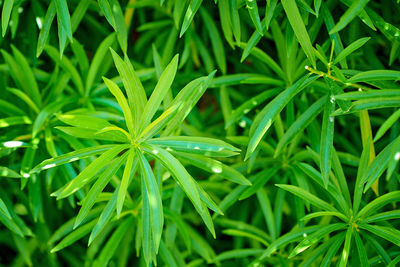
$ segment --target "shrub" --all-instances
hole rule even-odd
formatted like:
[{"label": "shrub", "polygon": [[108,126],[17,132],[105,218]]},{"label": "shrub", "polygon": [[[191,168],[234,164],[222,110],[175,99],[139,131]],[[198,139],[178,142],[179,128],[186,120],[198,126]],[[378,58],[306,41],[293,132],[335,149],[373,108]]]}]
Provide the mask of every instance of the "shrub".
[{"label": "shrub", "polygon": [[1,264],[5,266],[206,266],[396,266],[400,261],[399,161],[400,157],[400,73],[399,69],[400,35],[400,7],[395,1],[245,0],[135,0],[124,1],[110,0],[60,0],[42,1],[4,0],[1,7],[0,114],[0,232]]}]

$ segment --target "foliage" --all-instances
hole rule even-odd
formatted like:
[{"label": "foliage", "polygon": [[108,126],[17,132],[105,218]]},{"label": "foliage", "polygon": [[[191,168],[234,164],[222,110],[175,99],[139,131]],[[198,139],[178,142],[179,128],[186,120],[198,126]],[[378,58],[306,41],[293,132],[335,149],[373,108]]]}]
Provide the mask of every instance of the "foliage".
[{"label": "foliage", "polygon": [[400,112],[400,38],[400,6],[395,1],[247,0],[125,0],[51,0],[47,1],[3,0],[1,4],[0,115],[0,230],[1,264],[7,266],[206,266],[395,266],[400,260],[400,212],[399,208]]}]

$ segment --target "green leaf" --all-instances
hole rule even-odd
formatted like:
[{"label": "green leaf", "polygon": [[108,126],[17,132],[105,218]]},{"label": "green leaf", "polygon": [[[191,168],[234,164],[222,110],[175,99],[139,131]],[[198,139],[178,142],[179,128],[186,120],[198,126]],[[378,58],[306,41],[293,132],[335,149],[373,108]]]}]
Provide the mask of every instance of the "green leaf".
[{"label": "green leaf", "polygon": [[148,153],[152,155],[159,160],[172,175],[185,192],[193,204],[196,210],[200,215],[205,223],[210,232],[215,236],[215,232],[211,217],[207,209],[203,203],[200,198],[198,186],[195,182],[193,178],[186,170],[180,162],[168,152],[158,146],[146,144],[141,144],[142,148]]},{"label": "green leaf", "polygon": [[362,266],[366,266],[367,267],[369,266],[368,257],[365,246],[362,240],[358,231],[354,231],[354,236],[357,249],[359,257],[360,262]]},{"label": "green leaf", "polygon": [[[179,55],[176,55],[172,60],[167,66],[163,72],[153,92],[145,106],[143,111],[139,129],[143,130],[150,122],[154,115],[158,109],[162,101],[170,88],[175,77],[177,71]],[[174,103],[170,104],[173,105]]]},{"label": "green leaf", "polygon": [[263,137],[270,127],[278,114],[280,113],[290,100],[309,84],[317,78],[316,76],[311,77],[305,76],[290,87],[285,90],[276,97],[261,111],[257,115],[250,129],[250,139],[245,158],[247,160],[254,151]]},{"label": "green leaf", "polygon": [[127,153],[123,153],[125,154],[113,160],[107,165],[107,169],[98,177],[96,181],[91,187],[89,191],[82,201],[82,204],[74,224],[73,229],[77,228],[89,214],[89,212],[95,203],[99,195],[107,185],[125,161]]},{"label": "green leaf", "polygon": [[390,257],[386,251],[383,247],[376,239],[376,237],[369,234],[365,231],[363,231],[359,233],[363,234],[362,235],[368,242],[378,255],[380,261],[381,260],[384,264],[388,265],[390,262]]},{"label": "green leaf", "polygon": [[3,128],[15,125],[28,124],[32,124],[32,122],[30,118],[26,116],[11,116],[13,117],[9,117],[2,119],[0,119],[0,128]]},{"label": "green leaf", "polygon": [[221,23],[221,27],[225,38],[226,40],[232,48],[234,47],[233,40],[233,35],[231,23],[231,17],[229,7],[229,0],[221,0],[218,2],[218,6]]},{"label": "green leaf", "polygon": [[31,251],[29,249],[29,245],[28,240],[18,235],[13,235],[13,239],[20,256],[22,256],[23,259],[27,266],[33,266],[32,263]]},{"label": "green leaf", "polygon": [[365,222],[368,223],[383,221],[391,220],[392,219],[396,219],[400,218],[400,210],[393,210],[385,212],[384,212],[373,215],[365,219]]},{"label": "green leaf", "polygon": [[57,157],[45,160],[36,166],[30,171],[33,173],[40,172],[40,171],[58,166],[64,164],[76,161],[77,160],[88,157],[103,153],[112,148],[114,146],[112,145],[99,145],[101,146],[97,146],[85,148],[81,149],[61,155]]},{"label": "green leaf", "polygon": [[326,189],[329,181],[329,175],[331,167],[331,162],[333,145],[334,131],[334,117],[330,115],[334,110],[335,106],[335,102],[329,99],[325,104],[322,124],[321,135],[321,143],[320,145],[321,149],[320,156],[321,156],[320,163],[320,167],[322,176],[324,183]]},{"label": "green leaf", "polygon": [[181,38],[191,24],[196,13],[200,7],[202,3],[203,0],[191,0],[189,5],[186,11],[182,25],[179,37]]},{"label": "green leaf", "polygon": [[251,239],[251,240],[260,242],[262,244],[267,247],[269,244],[269,242],[268,242],[261,237],[257,235],[255,235],[246,231],[234,229],[226,229],[222,231],[224,234],[229,235],[235,237],[245,237]]},{"label": "green leaf", "polygon": [[129,145],[113,145],[115,146],[104,153],[99,157],[95,160],[87,167],[77,176],[71,181],[63,187],[57,193],[53,193],[52,196],[56,196],[58,200],[67,197],[75,192],[87,184],[93,176],[97,174],[101,170],[104,165],[108,163],[113,159],[123,150],[129,148]]},{"label": "green leaf", "polygon": [[308,221],[314,218],[325,216],[335,216],[339,218],[345,222],[348,222],[348,219],[344,214],[336,212],[324,211],[320,211],[322,212],[315,212],[307,214],[307,215],[300,219],[303,221]]},{"label": "green leaf", "polygon": [[151,230],[152,234],[153,246],[157,254],[160,243],[162,232],[163,231],[164,219],[162,202],[160,190],[150,165],[144,156],[141,152],[137,152],[137,156],[139,160],[142,176],[142,182],[144,182],[145,187],[148,200],[149,200],[150,218],[152,225]]},{"label": "green leaf", "polygon": [[386,266],[391,267],[395,267],[400,261],[400,255],[398,256],[394,259],[391,261],[389,265]]},{"label": "green leaf", "polygon": [[400,246],[400,231],[395,229],[392,227],[380,226],[376,225],[364,224],[360,224],[359,227],[368,231],[387,240],[397,246]]},{"label": "green leaf", "polygon": [[154,260],[155,256],[155,248],[152,247],[153,243],[152,242],[152,234],[150,212],[150,207],[149,200],[143,175],[142,174],[141,190],[142,200],[141,227],[140,232],[141,230],[141,237],[143,252],[144,259],[146,263],[146,266],[150,266],[150,263]]},{"label": "green leaf", "polygon": [[[322,176],[320,172],[319,172],[311,166],[307,164],[303,163],[299,163],[297,166],[324,190],[325,194],[331,198],[338,206],[340,206],[342,212],[346,213],[350,212],[349,209],[349,204],[351,203],[346,202],[345,196],[342,196],[348,194],[347,190],[342,190],[344,189],[342,185],[337,186],[338,185],[333,185],[332,181],[329,181],[328,186],[326,190]],[[315,160],[317,163],[319,160],[318,156]],[[340,190],[337,188],[340,186]]]},{"label": "green leaf", "polygon": [[302,132],[317,116],[324,108],[327,102],[327,97],[323,97],[315,102],[294,122],[280,139],[278,144],[275,150],[275,157],[280,154],[283,148],[288,144],[293,141],[296,135]]},{"label": "green leaf", "polygon": [[228,0],[229,2],[229,8],[231,18],[232,28],[233,33],[236,41],[238,43],[240,43],[241,39],[241,25],[240,18],[238,10],[239,9],[238,4],[236,0]]},{"label": "green leaf", "polygon": [[[108,224],[112,217],[113,216],[117,201],[118,191],[119,193],[119,187],[117,187],[109,200],[106,205],[102,210],[97,222],[93,228],[89,237],[88,246],[89,246],[98,235],[101,234],[104,229]],[[89,216],[85,217],[88,218]],[[71,228],[72,230],[72,225]]]},{"label": "green leaf", "polygon": [[329,34],[332,34],[341,30],[347,26],[353,19],[361,13],[369,1],[370,0],[354,0],[351,5],[340,18],[338,23],[329,31]]},{"label": "green leaf", "polygon": [[336,224],[331,224],[323,226],[319,229],[310,235],[307,235],[292,251],[289,256],[289,258],[291,258],[297,255],[305,250],[318,241],[323,238],[327,235],[335,231],[346,229],[347,225],[343,223],[334,223]]},{"label": "green leaf", "polygon": [[239,120],[240,118],[248,113],[257,106],[272,96],[274,96],[278,93],[278,89],[273,89],[271,90],[265,90],[267,91],[261,93],[254,97],[253,97],[246,101],[236,109],[233,111],[228,122],[226,123],[225,128],[226,129],[230,126],[235,122]]},{"label": "green leaf", "polygon": [[271,238],[262,230],[250,224],[243,222],[235,220],[225,219],[222,218],[217,220],[217,223],[221,226],[230,230],[238,230],[241,232],[230,232],[235,234],[237,233],[240,235],[246,236],[245,232],[246,233],[250,234],[248,237],[254,238],[260,241],[264,244],[268,245],[271,240]]},{"label": "green leaf", "polygon": [[385,98],[400,97],[400,93],[399,90],[391,89],[383,89],[385,90],[380,90],[360,91],[354,91],[340,94],[335,96],[335,99],[356,100],[367,100],[379,98]]},{"label": "green leaf", "polygon": [[1,49],[1,52],[9,68],[12,77],[16,84],[19,88],[24,90],[26,94],[30,97],[35,104],[40,107],[42,105],[42,101],[37,82],[35,78],[32,70],[27,60],[23,54],[15,47],[12,44],[11,46],[14,56],[14,58],[5,51]]},{"label": "green leaf", "polygon": [[[248,42],[247,42],[241,58],[241,62],[243,62],[246,57],[251,53],[251,55],[252,55],[259,60],[264,63],[273,71],[280,77],[283,79],[286,79],[286,75],[281,68],[275,61],[274,59],[270,57],[267,53],[260,49],[256,47],[251,45],[251,40],[253,39],[253,35]],[[239,46],[243,48],[243,43]]]},{"label": "green leaf", "polygon": [[6,33],[10,18],[11,14],[14,4],[14,0],[5,0],[3,4],[1,19],[2,21],[2,36],[4,37]]},{"label": "green leaf", "polygon": [[112,124],[105,120],[97,117],[85,115],[77,114],[58,114],[60,115],[56,115],[59,120],[69,125],[77,127],[90,129],[98,131],[106,127],[113,126]]},{"label": "green leaf", "polygon": [[184,160],[188,164],[195,166],[204,170],[208,172],[216,174],[221,176],[230,181],[243,185],[252,185],[241,173],[234,169],[216,160],[208,158],[203,156],[197,155],[181,152],[174,152],[178,157]]},{"label": "green leaf", "polygon": [[146,94],[142,84],[129,59],[125,56],[125,61],[122,60],[114,50],[110,49],[116,66],[119,73],[121,77],[128,98],[128,102],[132,112],[134,127],[136,133],[140,132],[139,131],[139,125],[141,118],[143,114],[142,113],[147,101]]},{"label": "green leaf", "polygon": [[341,246],[345,238],[345,234],[344,232],[336,235],[339,236],[340,236],[337,241],[338,242],[333,243],[325,255],[321,263],[321,267],[329,267],[333,261],[333,259],[337,253],[337,252]]},{"label": "green leaf", "polygon": [[91,0],[82,0],[84,1],[80,1],[78,5],[76,7],[71,17],[71,18],[72,33],[74,33],[77,29],[79,25],[86,13],[88,9],[90,4],[91,4]]},{"label": "green leaf", "polygon": [[370,70],[372,71],[367,71],[361,72],[348,79],[348,82],[367,82],[371,81],[388,80],[392,80],[396,81],[400,79],[400,73],[399,71],[389,70]]},{"label": "green leaf", "polygon": [[297,7],[295,0],[283,0],[281,2],[291,26],[292,26],[294,32],[304,52],[310,61],[314,69],[316,66],[316,62],[314,53],[314,49],[311,42],[310,38],[303,22],[303,20]]},{"label": "green leaf", "polygon": [[108,0],[98,0],[98,4],[100,8],[100,9],[106,18],[109,23],[114,29],[116,31],[117,29],[115,20],[114,16],[113,11]]},{"label": "green leaf", "polygon": [[67,57],[62,57],[62,59],[60,59],[60,55],[58,51],[53,47],[46,45],[44,49],[53,61],[60,65],[60,66],[63,70],[71,75],[71,78],[79,92],[82,96],[84,93],[84,88],[82,80],[80,74],[71,62]]},{"label": "green leaf", "polygon": [[238,155],[240,150],[229,144],[223,141],[216,139],[204,137],[173,136],[164,137],[154,138],[145,142],[147,143],[156,145],[166,149],[171,149],[177,151],[183,152],[187,152],[193,154],[199,154],[210,157],[228,157]]},{"label": "green leaf", "polygon": [[57,24],[58,34],[59,44],[59,48],[60,60],[63,56],[63,55],[65,48],[67,44],[67,37],[68,37],[66,32],[63,27],[62,18],[61,16],[57,16]]},{"label": "green leaf", "polygon": [[[179,266],[175,259],[171,253],[168,248],[163,241],[161,241],[160,246],[160,255],[167,267],[168,266],[173,267],[177,267]],[[180,2],[184,2],[182,1],[177,1]]]},{"label": "green leaf", "polygon": [[400,109],[399,109],[393,113],[384,123],[382,123],[380,127],[376,133],[374,138],[373,141],[374,143],[378,141],[399,119],[400,117]]},{"label": "green leaf", "polygon": [[213,50],[214,55],[218,66],[222,72],[222,74],[225,74],[227,70],[227,66],[225,54],[225,50],[221,39],[220,34],[213,20],[210,15],[205,9],[201,8],[200,10],[200,14],[208,31],[210,38],[211,43]]},{"label": "green leaf", "polygon": [[132,113],[127,101],[124,95],[118,86],[111,80],[104,77],[103,78],[103,79],[105,83],[118,102],[123,111],[126,122],[126,125],[132,138],[136,137],[136,133],[134,128],[134,124],[132,116]]},{"label": "green leaf", "polygon": [[185,8],[187,1],[185,0],[183,1],[177,1],[174,3],[173,16],[174,21],[176,29],[179,29]]},{"label": "green leaf", "polygon": [[347,110],[343,111],[344,110],[337,110],[331,115],[334,116],[348,114],[365,110],[380,109],[385,108],[400,107],[400,97],[381,97],[383,98],[365,99],[356,101],[352,103],[351,107]]},{"label": "green leaf", "polygon": [[[110,47],[114,44],[115,40],[115,33],[112,33],[103,40],[98,47],[90,65],[87,76],[85,86],[85,95],[89,95],[90,92],[101,67],[104,60],[108,52]],[[118,70],[118,66],[116,63],[117,68]]]},{"label": "green leaf", "polygon": [[363,181],[363,177],[364,177],[369,164],[370,158],[370,152],[371,142],[366,142],[366,145],[365,145],[361,155],[357,173],[356,181],[354,189],[353,204],[353,210],[356,215],[358,211],[361,201],[363,190],[364,185]]},{"label": "green leaf", "polygon": [[279,86],[284,85],[283,81],[281,80],[275,79],[265,75],[254,73],[238,73],[234,74],[231,74],[220,76],[214,79],[213,80],[210,86],[214,88],[217,87],[234,85],[245,84],[265,84]]},{"label": "green leaf", "polygon": [[18,115],[25,115],[25,112],[18,107],[13,104],[1,99],[0,100],[0,107],[3,113],[13,116]]},{"label": "green leaf", "polygon": [[252,185],[245,190],[240,196],[239,200],[242,200],[247,198],[251,196],[261,189],[278,171],[280,169],[277,167],[273,167],[271,168],[267,168],[264,170],[256,174],[254,177],[256,177]]},{"label": "green leaf", "polygon": [[72,43],[72,30],[70,16],[68,8],[67,1],[65,0],[54,0],[57,12],[57,17],[59,17],[60,18],[61,24],[66,34]]},{"label": "green leaf", "polygon": [[6,167],[0,166],[0,177],[17,178],[21,178],[21,175],[16,172],[13,170]]},{"label": "green leaf", "polygon": [[[96,130],[84,128],[76,127],[67,127],[59,126],[55,128],[69,135],[79,138],[90,139],[94,139],[110,141],[122,143],[129,143],[130,141],[128,137],[120,131],[114,131],[117,129],[124,131],[124,130],[118,127],[114,126],[109,126],[101,130]],[[114,129],[109,129],[112,128]]]},{"label": "green leaf", "polygon": [[38,107],[32,100],[29,96],[20,90],[19,89],[11,88],[7,88],[7,90],[15,95],[29,106],[34,112],[38,114],[40,112]]},{"label": "green leaf", "polygon": [[147,140],[152,137],[158,133],[167,125],[169,121],[171,121],[177,113],[179,108],[178,104],[170,107],[166,110],[156,119],[152,122],[141,132],[140,137],[139,135],[140,140]]},{"label": "green leaf", "polygon": [[341,257],[340,256],[340,261],[339,265],[340,267],[344,267],[347,266],[348,259],[350,254],[351,244],[353,232],[353,227],[351,226],[352,227],[348,227],[346,232],[345,241]]},{"label": "green leaf", "polygon": [[304,235],[308,235],[322,228],[323,226],[318,225],[316,226],[309,226],[301,228],[295,229],[284,235],[283,235],[276,240],[270,244],[263,254],[260,256],[259,260],[262,260],[268,257],[277,250],[281,248],[290,243],[302,238],[304,238]]},{"label": "green leaf", "polygon": [[359,211],[356,217],[357,218],[367,218],[373,213],[377,211],[381,208],[390,203],[400,201],[400,191],[392,191],[394,192],[386,193],[387,194],[381,196],[370,202]]},{"label": "green leaf", "polygon": [[224,251],[217,255],[216,259],[215,257],[215,262],[218,262],[228,260],[236,259],[245,258],[253,256],[258,256],[265,250],[260,249],[250,248],[246,248],[242,249],[236,249]]},{"label": "green leaf", "polygon": [[338,212],[333,206],[323,200],[322,200],[314,195],[299,187],[291,185],[278,184],[275,186],[277,186],[301,198],[306,201],[310,202],[313,205],[323,210],[327,211]]},{"label": "green leaf", "polygon": [[134,164],[135,156],[135,152],[132,148],[128,151],[124,153],[128,153],[128,155],[126,163],[121,181],[118,192],[117,202],[116,204],[117,216],[119,217],[121,213],[123,206],[126,194],[127,194],[128,186],[131,179],[131,177],[134,173],[131,171],[135,169],[134,165],[136,165],[136,161]]},{"label": "green leaf", "polygon": [[382,174],[388,166],[389,162],[393,156],[393,152],[392,154],[393,149],[397,148],[398,149],[400,145],[400,137],[399,137],[394,140],[381,151],[375,159],[371,162],[366,171],[362,180],[363,183],[366,183],[364,191],[365,193],[372,185]]},{"label": "green leaf", "polygon": [[[106,16],[107,19],[111,25],[117,33],[117,35],[118,41],[122,50],[126,55],[127,51],[127,43],[128,35],[127,28],[125,22],[124,15],[121,8],[119,1],[115,0],[110,0],[102,6],[102,10]],[[101,2],[103,3],[107,1],[101,1],[99,0],[99,4]]]},{"label": "green leaf", "polygon": [[248,10],[250,17],[256,29],[261,36],[264,34],[264,31],[262,27],[258,10],[257,1],[258,0],[246,0],[246,6]]},{"label": "green leaf", "polygon": [[365,38],[361,38],[353,42],[347,47],[338,54],[333,62],[333,64],[336,64],[344,59],[348,56],[352,54],[353,52],[361,47],[368,41],[372,38],[369,37],[363,37]]},{"label": "green leaf", "polygon": [[276,233],[275,216],[273,211],[271,205],[270,201],[264,189],[261,189],[257,191],[256,195],[265,219],[266,224],[272,240],[276,240]]},{"label": "green leaf", "polygon": [[68,235],[53,248],[49,252],[53,253],[57,252],[74,243],[83,237],[88,234],[95,224],[97,222],[94,220],[80,227]]},{"label": "green leaf", "polygon": [[[73,218],[64,223],[56,230],[54,232],[50,237],[48,241],[49,246],[50,245],[55,245],[53,244],[69,234],[73,231],[73,225],[76,217],[73,217]],[[101,207],[97,208],[96,208],[91,211],[90,210],[89,216],[85,219],[85,223],[89,222],[98,217],[101,211]]]},{"label": "green leaf", "polygon": [[0,197],[0,212],[9,219],[13,219],[12,218],[10,214],[6,205],[2,199]]},{"label": "green leaf", "polygon": [[130,217],[126,219],[121,223],[120,224],[111,236],[107,241],[96,260],[93,264],[100,267],[107,266],[109,262],[115,253],[121,243],[122,240],[128,231],[131,226],[132,228],[133,219],[132,215]]},{"label": "green leaf", "polygon": [[33,124],[32,134],[32,138],[35,138],[43,126],[49,119],[51,115],[55,113],[61,109],[66,105],[73,103],[77,101],[77,98],[68,98],[66,97],[52,103],[51,103],[42,109],[36,118],[35,122]]}]

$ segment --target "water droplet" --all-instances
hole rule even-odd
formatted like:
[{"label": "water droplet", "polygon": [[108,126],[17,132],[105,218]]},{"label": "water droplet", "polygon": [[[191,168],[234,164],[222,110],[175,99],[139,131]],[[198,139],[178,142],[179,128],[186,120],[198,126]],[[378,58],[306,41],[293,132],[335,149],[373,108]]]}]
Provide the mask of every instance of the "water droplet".
[{"label": "water droplet", "polygon": [[158,154],[158,150],[155,149],[153,150],[152,151],[153,154]]},{"label": "water droplet", "polygon": [[40,17],[36,17],[36,22],[37,24],[39,29],[42,29],[42,21]]},{"label": "water droplet", "polygon": [[194,147],[195,150],[199,150],[201,148],[197,146]]},{"label": "water droplet", "polygon": [[332,104],[335,103],[335,98],[336,97],[332,96],[330,97],[330,101]]},{"label": "water droplet", "polygon": [[212,167],[212,171],[215,173],[221,173],[222,171],[222,167],[220,166],[216,166],[218,165]]},{"label": "water droplet", "polygon": [[6,141],[8,142],[4,142],[3,145],[5,147],[13,148],[14,147],[18,147],[23,145],[23,142],[21,141]]},{"label": "water droplet", "polygon": [[29,178],[30,176],[30,174],[28,173],[23,173],[23,177],[25,178]]},{"label": "water droplet", "polygon": [[400,152],[396,152],[394,158],[396,161],[400,160]]},{"label": "water droplet", "polygon": [[56,164],[54,163],[50,163],[52,164],[48,164],[43,167],[42,166],[42,170],[48,169],[56,166]]},{"label": "water droplet", "polygon": [[334,122],[334,117],[330,116],[329,119],[330,122]]},{"label": "water droplet", "polygon": [[70,159],[69,162],[72,162],[78,160],[80,159],[78,157],[74,157]]},{"label": "water droplet", "polygon": [[246,121],[242,120],[241,120],[239,124],[240,127],[244,128],[246,125]]}]

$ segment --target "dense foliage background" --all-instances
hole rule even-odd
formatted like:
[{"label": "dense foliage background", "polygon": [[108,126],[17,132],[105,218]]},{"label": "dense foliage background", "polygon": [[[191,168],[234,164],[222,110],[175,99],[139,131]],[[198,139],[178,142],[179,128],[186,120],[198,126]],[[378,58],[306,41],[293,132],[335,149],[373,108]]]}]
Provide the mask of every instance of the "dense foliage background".
[{"label": "dense foliage background", "polygon": [[396,266],[400,261],[400,212],[399,206],[400,114],[400,61],[400,6],[395,0],[280,0],[131,0],[127,1],[107,0],[2,0],[1,4],[0,115],[0,265],[5,266],[246,266]]}]

